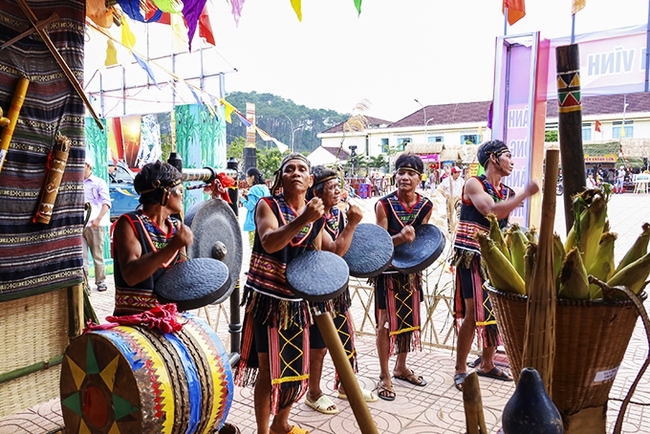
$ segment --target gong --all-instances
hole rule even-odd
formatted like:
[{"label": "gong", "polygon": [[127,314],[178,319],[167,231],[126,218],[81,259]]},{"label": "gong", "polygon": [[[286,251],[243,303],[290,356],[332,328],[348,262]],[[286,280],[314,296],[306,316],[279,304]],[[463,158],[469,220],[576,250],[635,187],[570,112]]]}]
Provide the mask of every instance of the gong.
[{"label": "gong", "polygon": [[355,277],[366,278],[376,276],[385,270],[390,264],[393,258],[394,250],[393,242],[389,233],[384,229],[376,224],[362,223],[356,227],[349,249],[343,257],[349,268],[350,275]]},{"label": "gong", "polygon": [[189,258],[213,258],[222,261],[227,267],[230,279],[226,293],[221,302],[231,294],[240,275],[242,264],[243,251],[241,230],[236,216],[228,204],[220,199],[210,199],[192,206],[185,217],[185,222],[192,230],[194,237],[194,243],[188,247]]},{"label": "gong", "polygon": [[311,250],[303,253],[295,258],[287,265],[286,272],[287,283],[294,294],[313,302],[328,301],[340,295],[346,288],[348,284],[349,269],[347,263],[339,256],[331,252],[319,250]]},{"label": "gong", "polygon": [[395,247],[394,256],[392,262],[392,266],[402,273],[413,273],[421,271],[430,266],[442,253],[446,243],[445,237],[437,226],[430,224],[423,224],[414,227],[416,236],[413,242],[401,244]]},{"label": "gong", "polygon": [[163,304],[170,303],[175,303],[180,311],[185,311],[202,307],[212,303],[221,303],[233,292],[229,290],[231,281],[228,268],[223,262],[212,258],[195,258],[175,265],[169,269],[155,281],[154,292],[159,302]]}]

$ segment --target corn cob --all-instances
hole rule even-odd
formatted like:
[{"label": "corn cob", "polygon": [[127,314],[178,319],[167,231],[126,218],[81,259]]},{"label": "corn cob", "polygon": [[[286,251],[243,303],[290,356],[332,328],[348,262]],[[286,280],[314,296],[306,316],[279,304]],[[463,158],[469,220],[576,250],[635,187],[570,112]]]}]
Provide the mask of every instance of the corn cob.
[{"label": "corn cob", "polygon": [[589,284],[587,278],[587,273],[583,264],[581,255],[577,248],[572,248],[566,256],[560,275],[560,288],[558,293],[558,297],[568,299],[589,299]]},{"label": "corn cob", "polygon": [[482,258],[487,269],[492,286],[503,291],[525,295],[525,285],[523,280],[519,275],[510,262],[503,254],[489,237],[482,232],[478,232],[475,236],[480,245]]},{"label": "corn cob", "polygon": [[578,247],[581,253],[583,263],[586,268],[590,268],[596,257],[597,250],[606,220],[607,214],[607,203],[604,195],[596,194],[591,201],[586,211],[581,213],[579,222],[576,222],[569,232],[565,246],[565,251],[567,252],[574,247]]},{"label": "corn cob", "polygon": [[488,221],[490,222],[489,237],[508,260],[511,261],[511,255],[507,245],[506,241],[502,232],[495,214],[489,213],[487,216]]},{"label": "corn cob", "polygon": [[566,255],[562,241],[560,237],[557,233],[554,233],[553,241],[554,257],[554,275],[556,280],[556,284],[559,289],[559,278],[563,263],[565,259]]},{"label": "corn cob", "polygon": [[536,259],[537,251],[537,243],[529,242],[526,248],[526,253],[524,258],[525,266],[525,273],[526,277],[525,282],[526,294],[530,293],[531,285],[534,283],[532,278]]},{"label": "corn cob", "polygon": [[523,279],[525,279],[525,261],[524,256],[526,255],[526,251],[528,240],[517,223],[514,222],[506,234],[506,242],[510,250],[511,258],[511,262],[516,270]]},{"label": "corn cob", "polygon": [[[614,262],[614,246],[617,236],[615,233],[607,232],[601,236],[600,243],[598,247],[595,261],[587,272],[602,281],[606,282],[610,279],[614,272],[615,263]],[[603,298],[602,290],[600,286],[594,284],[590,284],[590,299]]]},{"label": "corn cob", "polygon": [[642,232],[636,240],[632,247],[628,251],[615,270],[614,273],[615,274],[623,268],[645,255],[647,253],[648,245],[650,238],[650,224],[646,222],[642,226]]},{"label": "corn cob", "polygon": [[607,285],[612,286],[626,286],[636,294],[638,294],[645,286],[645,282],[650,272],[650,253],[648,253],[617,272],[607,281]]},{"label": "corn cob", "polygon": [[532,227],[528,229],[525,233],[526,236],[529,242],[531,242],[537,244],[539,240],[537,228]]}]

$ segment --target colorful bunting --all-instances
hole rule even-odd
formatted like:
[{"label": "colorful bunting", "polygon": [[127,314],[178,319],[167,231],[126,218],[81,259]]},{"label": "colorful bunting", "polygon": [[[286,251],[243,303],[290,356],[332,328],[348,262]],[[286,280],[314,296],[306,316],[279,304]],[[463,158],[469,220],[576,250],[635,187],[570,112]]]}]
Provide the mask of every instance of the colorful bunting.
[{"label": "colorful bunting", "polygon": [[196,93],[193,88],[190,84],[186,82],[186,84],[188,88],[192,94],[196,101],[199,106],[204,107],[204,103],[203,102]]},{"label": "colorful bunting", "polygon": [[235,112],[245,126],[248,128],[252,126],[252,123],[242,114],[239,111],[235,110]]},{"label": "colorful bunting", "polygon": [[232,113],[237,111],[236,108],[229,103],[224,99],[223,98],[219,100],[222,105],[224,105],[225,109],[225,118],[227,123],[232,123],[232,119],[231,117]]},{"label": "colorful bunting", "polygon": [[136,40],[135,36],[131,30],[127,19],[122,19],[121,33],[122,43],[125,47],[131,50],[134,48]]},{"label": "colorful bunting", "polygon": [[147,73],[149,77],[152,81],[156,87],[159,87],[156,80],[152,70],[150,68],[148,63],[143,59],[134,53],[132,53],[135,59],[139,66],[143,68]]},{"label": "colorful bunting", "polygon": [[242,11],[244,2],[246,0],[231,0],[232,9],[232,13],[235,20],[237,26],[238,26]]},{"label": "colorful bunting", "polygon": [[165,24],[170,25],[170,13],[161,11],[151,0],[146,0],[146,7],[145,22],[157,22],[161,24]]},{"label": "colorful bunting", "polygon": [[354,3],[359,15],[361,14],[361,8],[362,0],[354,0]]},{"label": "colorful bunting", "polygon": [[264,141],[273,141],[276,145],[281,153],[285,153],[289,148],[289,147],[275,138],[271,136],[267,133],[257,126],[255,126],[255,128],[257,132]]},{"label": "colorful bunting", "polygon": [[117,56],[117,52],[113,41],[109,39],[107,42],[106,57],[104,64],[106,67],[118,64]]},{"label": "colorful bunting", "polygon": [[191,53],[191,46],[192,40],[194,36],[199,18],[204,10],[207,0],[183,0],[183,14],[186,24],[188,31],[188,48]]},{"label": "colorful bunting", "polygon": [[199,31],[199,36],[204,38],[206,42],[216,46],[215,38],[214,37],[210,20],[207,9],[207,6],[205,6],[200,16],[198,21]]},{"label": "colorful bunting", "polygon": [[601,132],[601,129],[602,125],[600,121],[598,120],[596,120],[595,123],[595,131],[597,132]]},{"label": "colorful bunting", "polygon": [[171,18],[171,24],[172,32],[171,41],[174,51],[184,51],[188,45],[186,29],[184,20],[182,16],[177,14],[172,14],[170,18]]},{"label": "colorful bunting", "polygon": [[299,21],[302,22],[302,21],[301,0],[290,0],[291,2],[292,7],[294,10],[297,16]]},{"label": "colorful bunting", "polygon": [[508,8],[507,15],[507,19],[510,26],[514,24],[526,15],[525,8],[525,0],[503,0],[502,7],[502,12],[505,13],[505,9]]},{"label": "colorful bunting", "polygon": [[572,15],[574,15],[581,10],[586,6],[586,0],[573,0],[572,5]]}]

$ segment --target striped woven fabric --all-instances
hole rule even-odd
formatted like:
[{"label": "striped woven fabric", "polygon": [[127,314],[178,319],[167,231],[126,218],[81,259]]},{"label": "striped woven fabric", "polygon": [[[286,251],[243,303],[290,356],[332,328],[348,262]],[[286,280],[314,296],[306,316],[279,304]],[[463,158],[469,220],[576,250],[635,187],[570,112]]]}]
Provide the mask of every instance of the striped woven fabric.
[{"label": "striped woven fabric", "polygon": [[[19,76],[31,80],[0,177],[0,301],[18,298],[76,284],[82,280],[82,267],[81,238],[83,218],[84,122],[84,105],[43,41],[37,34],[31,34],[3,50],[0,56],[0,105],[7,116]],[[54,1],[40,0],[29,0],[28,5],[40,21],[56,12],[60,18],[47,26],[47,33],[75,76],[81,81],[83,77],[83,66],[85,2],[81,0]],[[67,136],[73,143],[49,224],[33,223],[46,173],[46,164],[57,134]],[[15,1],[0,0],[0,45],[32,27],[28,19]]]}]

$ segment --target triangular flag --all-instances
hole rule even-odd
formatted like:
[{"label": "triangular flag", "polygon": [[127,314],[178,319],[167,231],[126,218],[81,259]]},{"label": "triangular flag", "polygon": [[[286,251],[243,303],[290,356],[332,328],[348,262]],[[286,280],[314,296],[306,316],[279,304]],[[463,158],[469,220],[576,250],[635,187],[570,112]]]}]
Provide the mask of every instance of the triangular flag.
[{"label": "triangular flag", "polygon": [[178,0],[152,0],[155,5],[163,12],[168,12],[174,14],[178,14],[182,12],[183,3]]},{"label": "triangular flag", "polygon": [[507,19],[510,26],[514,24],[526,15],[525,8],[525,0],[503,0],[502,7],[502,12],[505,13],[505,8],[508,8],[508,12]]},{"label": "triangular flag", "polygon": [[117,56],[117,52],[114,43],[111,39],[108,39],[107,41],[106,58],[104,64],[106,66],[110,66],[118,64]]},{"label": "triangular flag", "polygon": [[362,0],[354,0],[354,3],[359,15],[361,14],[361,8]]},{"label": "triangular flag", "polygon": [[595,131],[597,132],[601,132],[601,129],[602,125],[600,121],[598,120],[596,120],[595,123]]},{"label": "triangular flag", "polygon": [[136,40],[135,36],[131,30],[127,19],[123,18],[122,21],[121,32],[122,44],[130,50],[132,50],[135,45]]},{"label": "triangular flag", "polygon": [[574,15],[581,10],[586,6],[586,0],[573,0],[572,5],[572,15]]},{"label": "triangular flag", "polygon": [[244,2],[246,0],[231,0],[232,9],[232,13],[237,26],[238,26],[242,11]]},{"label": "triangular flag", "polygon": [[620,137],[626,137],[625,125],[624,122],[621,124]]},{"label": "triangular flag", "polygon": [[252,126],[252,123],[243,115],[238,111],[234,111],[247,128]]},{"label": "triangular flag", "polygon": [[276,139],[273,139],[274,142],[278,148],[281,153],[283,154],[288,151],[289,147],[283,143]]},{"label": "triangular flag", "polygon": [[146,8],[145,21],[148,22],[156,22],[169,25],[170,23],[170,15],[168,12],[164,12],[157,7],[151,0],[146,0],[145,4]]},{"label": "triangular flag", "polygon": [[224,99],[223,98],[219,100],[222,105],[224,105],[225,109],[225,118],[227,123],[232,123],[232,119],[231,117],[232,113],[237,111],[236,110],[234,106],[233,106]]},{"label": "triangular flag", "polygon": [[152,70],[150,68],[148,63],[143,59],[134,53],[132,53],[135,59],[139,66],[143,68],[147,73],[150,78],[156,87],[159,87],[156,80]]},{"label": "triangular flag", "polygon": [[259,134],[263,141],[270,141],[274,140],[274,138],[257,126],[255,127],[258,134]]},{"label": "triangular flag", "polygon": [[171,37],[172,41],[171,41],[174,51],[185,51],[188,46],[187,36],[185,24],[183,17],[177,14],[172,14],[170,18],[171,18],[172,35]]},{"label": "triangular flag", "polygon": [[117,2],[121,8],[124,13],[130,18],[136,21],[145,22],[145,18],[142,14],[140,7],[140,0],[117,0]]},{"label": "triangular flag", "polygon": [[197,102],[198,105],[202,107],[204,106],[203,102],[196,93],[192,86],[188,83],[186,81],[186,84],[188,88]]},{"label": "triangular flag", "polygon": [[216,44],[210,20],[208,13],[207,6],[203,10],[203,11],[199,18],[198,24],[199,28],[199,36],[204,38],[206,42],[216,46]]},{"label": "triangular flag", "polygon": [[291,4],[297,16],[299,21],[302,22],[302,21],[301,0],[291,0]]},{"label": "triangular flag", "polygon": [[196,29],[197,23],[204,9],[207,0],[183,0],[183,15],[187,26],[188,42],[188,48],[191,53],[191,45]]}]

